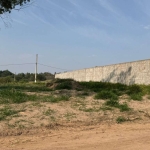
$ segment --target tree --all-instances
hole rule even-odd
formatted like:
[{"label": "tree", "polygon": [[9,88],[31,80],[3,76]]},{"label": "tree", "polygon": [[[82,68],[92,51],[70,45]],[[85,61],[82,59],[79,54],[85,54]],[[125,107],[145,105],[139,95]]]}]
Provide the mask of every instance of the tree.
[{"label": "tree", "polygon": [[0,77],[4,77],[13,76],[14,74],[8,70],[3,70],[5,71],[0,71]]},{"label": "tree", "polygon": [[7,12],[11,13],[11,11],[13,8],[14,10],[16,6],[20,6],[20,8],[30,2],[32,0],[0,0],[0,14],[3,14]]}]

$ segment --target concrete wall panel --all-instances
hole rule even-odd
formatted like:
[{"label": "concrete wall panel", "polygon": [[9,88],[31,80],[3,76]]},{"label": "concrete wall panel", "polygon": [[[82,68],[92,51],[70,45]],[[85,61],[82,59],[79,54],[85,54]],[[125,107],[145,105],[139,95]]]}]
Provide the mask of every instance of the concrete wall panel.
[{"label": "concrete wall panel", "polygon": [[55,78],[63,78],[61,79],[71,78],[77,81],[99,81],[117,83],[121,83],[130,85],[131,84],[150,84],[150,60],[141,60],[143,61],[138,61],[125,63],[110,65],[106,66],[102,66],[91,68],[90,68],[79,70],[68,72],[57,74],[56,74]]}]

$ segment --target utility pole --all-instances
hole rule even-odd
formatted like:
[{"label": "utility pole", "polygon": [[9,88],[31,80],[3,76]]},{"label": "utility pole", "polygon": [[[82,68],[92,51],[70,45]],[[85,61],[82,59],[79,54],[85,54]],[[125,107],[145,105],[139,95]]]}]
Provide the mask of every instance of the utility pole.
[{"label": "utility pole", "polygon": [[16,80],[15,75],[16,77],[16,73],[15,71],[14,78],[14,83]]},{"label": "utility pole", "polygon": [[37,80],[37,70],[38,58],[38,54],[36,54],[36,61],[35,74],[35,84]]}]

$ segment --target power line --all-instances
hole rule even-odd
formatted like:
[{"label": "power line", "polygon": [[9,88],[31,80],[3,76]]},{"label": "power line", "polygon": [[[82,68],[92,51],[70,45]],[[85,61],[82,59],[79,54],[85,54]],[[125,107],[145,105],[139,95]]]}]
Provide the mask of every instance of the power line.
[{"label": "power line", "polygon": [[43,64],[38,63],[39,65],[52,68],[61,70],[70,71],[71,71],[71,70],[60,68],[55,67]]},{"label": "power line", "polygon": [[8,64],[0,65],[1,66],[7,66],[20,65],[27,65],[36,64],[34,63],[23,63],[21,64]]},{"label": "power line", "polygon": [[[6,64],[0,65],[1,66],[10,66],[23,65],[35,65],[36,63],[23,63],[19,64]],[[37,63],[39,65],[47,67],[56,69],[61,70],[70,71],[72,71],[67,69],[61,68],[56,67],[43,64],[39,63]]]}]

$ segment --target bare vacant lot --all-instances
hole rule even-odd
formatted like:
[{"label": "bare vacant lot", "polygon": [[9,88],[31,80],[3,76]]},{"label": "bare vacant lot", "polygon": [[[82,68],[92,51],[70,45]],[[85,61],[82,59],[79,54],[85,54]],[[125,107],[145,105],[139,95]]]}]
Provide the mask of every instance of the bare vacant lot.
[{"label": "bare vacant lot", "polygon": [[[126,85],[121,91],[122,85],[115,85],[116,88],[110,89],[104,88],[97,91],[95,90],[99,88],[90,89],[73,82],[60,85],[61,81],[54,83],[49,83],[46,88],[45,84],[33,85],[28,84],[20,85],[2,85],[0,93],[0,145],[2,150],[18,150],[22,149],[27,150],[47,150],[51,149],[56,150],[73,150],[78,149],[85,150],[83,149],[96,150],[102,149],[109,150],[114,150],[123,149],[127,150],[140,149],[150,149],[150,105],[149,94],[148,92],[144,92],[143,87],[137,88],[138,86],[126,88]],[[70,84],[73,86],[69,89]],[[111,84],[106,86],[111,87]],[[137,93],[136,96],[133,94]]]}]

